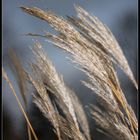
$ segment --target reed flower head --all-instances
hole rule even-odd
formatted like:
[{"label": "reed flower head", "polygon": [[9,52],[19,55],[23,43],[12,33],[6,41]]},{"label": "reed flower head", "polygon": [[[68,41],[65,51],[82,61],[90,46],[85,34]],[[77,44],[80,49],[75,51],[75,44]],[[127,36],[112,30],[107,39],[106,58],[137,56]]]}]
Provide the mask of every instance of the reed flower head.
[{"label": "reed flower head", "polygon": [[[116,65],[121,68],[134,84],[137,89],[138,87],[131,70],[125,57],[118,43],[113,35],[106,25],[105,25],[96,17],[91,15],[79,6],[75,6],[77,17],[69,16],[65,19],[51,12],[46,12],[38,8],[21,7],[22,10],[45,21],[51,25],[58,33],[60,34],[56,35],[46,32],[42,35],[30,33],[27,35],[33,36],[37,36],[46,38],[49,42],[71,54],[72,58],[72,61],[76,63],[81,71],[83,71],[88,76],[88,81],[81,81],[85,86],[92,90],[97,97],[98,104],[89,106],[90,112],[93,118],[100,128],[102,132],[107,134],[114,139],[119,140],[138,140],[138,124],[137,119],[133,110],[127,101],[122,90],[115,70],[114,65]],[[47,56],[44,52],[39,42],[36,41],[32,49],[35,57],[35,62],[30,62],[31,73],[27,72],[26,73],[27,78],[32,84],[36,90],[37,94],[34,95],[34,101],[46,118],[50,121],[59,140],[63,139],[84,140],[90,140],[90,132],[87,120],[82,106],[78,100],[75,93],[66,86],[64,82],[62,77],[57,72],[51,62]]]}]

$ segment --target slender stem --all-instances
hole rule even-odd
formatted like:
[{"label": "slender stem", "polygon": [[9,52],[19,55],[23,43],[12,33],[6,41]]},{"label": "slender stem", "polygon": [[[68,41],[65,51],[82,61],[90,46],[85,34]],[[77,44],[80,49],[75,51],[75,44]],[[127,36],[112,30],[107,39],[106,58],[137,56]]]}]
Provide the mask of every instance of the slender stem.
[{"label": "slender stem", "polygon": [[28,125],[29,126],[32,133],[35,139],[35,140],[39,140],[38,139],[31,124],[25,111],[24,112],[24,108],[23,108],[21,103],[20,102],[20,101],[17,96],[13,86],[11,83],[11,82],[8,77],[3,67],[2,70],[2,74],[4,78],[7,82],[9,86],[12,91],[12,92],[15,97],[18,104],[20,108],[22,113],[23,113],[24,116],[26,121],[27,121]]}]

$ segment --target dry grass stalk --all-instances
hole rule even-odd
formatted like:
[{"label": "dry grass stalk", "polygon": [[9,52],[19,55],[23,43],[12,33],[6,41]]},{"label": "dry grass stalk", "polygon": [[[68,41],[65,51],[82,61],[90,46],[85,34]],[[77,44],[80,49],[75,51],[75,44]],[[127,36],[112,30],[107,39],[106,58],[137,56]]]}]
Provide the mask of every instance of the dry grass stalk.
[{"label": "dry grass stalk", "polygon": [[[14,76],[16,79],[20,92],[21,96],[23,100],[24,105],[25,105],[26,112],[28,115],[27,106],[28,108],[27,103],[27,98],[25,93],[26,91],[26,84],[25,86],[26,82],[25,73],[19,58],[18,57],[14,52],[12,49],[10,49],[9,54],[11,62],[10,64],[9,62],[10,66],[10,67],[14,75]],[[33,140],[32,139],[30,128],[28,125],[28,124],[27,122],[27,126],[28,138],[29,140]]]},{"label": "dry grass stalk", "polygon": [[[91,112],[94,117],[95,121],[99,124],[102,129],[104,130],[114,138],[121,140],[132,140],[132,139],[136,140],[137,138],[138,125],[137,120],[133,111],[129,104],[128,104],[124,95],[121,89],[117,75],[113,66],[114,63],[118,65],[128,76],[131,79],[137,89],[137,84],[125,57],[124,56],[122,51],[120,47],[109,29],[103,24],[95,17],[88,14],[85,10],[78,6],[76,6],[76,10],[79,17],[68,17],[68,20],[62,19],[64,18],[58,16],[51,12],[46,12],[38,8],[21,7],[23,11],[24,11],[30,14],[48,22],[52,27],[60,33],[59,35],[54,35],[50,33],[46,33],[45,35],[30,34],[28,35],[35,36],[41,36],[45,37],[55,45],[60,48],[72,54],[73,61],[80,65],[80,69],[85,72],[89,79],[89,82],[83,82],[85,86],[86,86],[95,92],[100,102],[98,103],[104,108],[102,109],[95,106]],[[74,26],[70,25],[73,24]]]},{"label": "dry grass stalk", "polygon": [[3,68],[2,69],[2,75],[4,79],[5,79],[9,86],[12,91],[12,92],[15,97],[21,111],[22,112],[25,119],[32,133],[35,140],[39,140],[38,139],[35,132],[34,131],[33,127],[32,126],[26,113],[19,99],[18,100],[18,96],[17,96],[13,86],[7,75],[7,74]]}]

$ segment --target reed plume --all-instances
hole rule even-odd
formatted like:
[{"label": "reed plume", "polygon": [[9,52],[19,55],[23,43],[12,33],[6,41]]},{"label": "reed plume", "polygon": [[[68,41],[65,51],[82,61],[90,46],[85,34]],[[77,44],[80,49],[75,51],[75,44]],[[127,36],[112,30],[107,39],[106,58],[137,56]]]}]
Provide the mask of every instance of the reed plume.
[{"label": "reed plume", "polygon": [[[32,70],[32,74],[28,74],[29,80],[33,85],[37,91],[37,95],[35,96],[34,101],[39,108],[43,113],[46,118],[51,122],[54,128],[54,130],[60,140],[63,139],[76,139],[83,140],[85,139],[90,140],[90,137],[88,124],[85,113],[84,112],[79,101],[74,92],[69,89],[65,84],[62,77],[58,75],[54,67],[51,62],[47,56],[44,52],[39,42],[35,42],[35,44],[33,48],[34,56],[35,54],[36,64],[35,62],[30,65]],[[77,112],[77,108],[78,106],[78,110]]]},{"label": "reed plume", "polygon": [[[119,139],[137,139],[137,120],[133,111],[129,104],[127,102],[123,92],[121,89],[117,75],[113,65],[116,64],[127,74],[134,84],[137,89],[137,84],[135,80],[131,70],[125,57],[120,47],[115,38],[109,29],[96,17],[91,15],[79,6],[75,6],[77,13],[77,17],[68,17],[68,21],[62,18],[51,12],[46,12],[38,8],[21,7],[23,11],[24,11],[30,14],[48,22],[53,28],[59,32],[59,35],[54,35],[50,33],[46,33],[45,35],[30,34],[28,35],[35,36],[39,36],[46,37],[50,41],[56,46],[72,54],[73,61],[80,65],[80,69],[85,72],[89,79],[89,82],[83,82],[85,86],[93,90],[100,100],[99,104],[106,110],[104,111],[97,107],[94,107],[92,114],[95,120],[102,128],[113,136]],[[102,124],[106,124],[106,126]],[[109,130],[113,129],[113,131]]]},{"label": "reed plume", "polygon": [[[97,97],[98,104],[89,106],[90,113],[93,118],[98,125],[102,132],[117,140],[138,140],[138,124],[137,119],[133,110],[127,101],[121,88],[116,71],[115,72],[114,64],[121,68],[134,84],[136,88],[138,88],[137,83],[134,77],[126,59],[118,43],[113,35],[107,26],[102,23],[98,18],[89,14],[89,13],[79,6],[75,6],[77,17],[69,16],[65,19],[57,15],[50,11],[46,12],[38,8],[21,7],[22,10],[45,21],[49,24],[60,34],[56,35],[46,32],[43,35],[30,33],[27,35],[33,36],[37,36],[46,38],[49,42],[71,54],[73,63],[75,62],[79,69],[85,73],[88,77],[88,81],[81,81],[85,86],[92,90]],[[54,131],[60,140],[65,139],[86,140],[84,139],[90,140],[89,128],[87,120],[84,112],[82,107],[77,98],[74,92],[69,89],[65,84],[62,77],[57,74],[56,70],[47,56],[44,52],[39,42],[35,42],[33,49],[34,54],[36,62],[31,62],[30,65],[32,73],[27,73],[28,79],[36,89],[38,95],[34,95],[34,101],[39,108],[43,113],[46,118],[51,122],[54,128]]]}]

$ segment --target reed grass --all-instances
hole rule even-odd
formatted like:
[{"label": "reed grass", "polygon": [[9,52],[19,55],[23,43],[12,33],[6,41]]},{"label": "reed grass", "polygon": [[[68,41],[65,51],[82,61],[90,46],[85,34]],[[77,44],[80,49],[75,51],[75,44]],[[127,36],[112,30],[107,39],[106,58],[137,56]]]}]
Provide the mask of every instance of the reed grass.
[{"label": "reed grass", "polygon": [[[77,17],[69,16],[65,19],[57,15],[50,11],[47,12],[35,7],[30,7],[22,6],[21,9],[25,12],[43,20],[55,29],[58,33],[58,35],[52,34],[48,32],[45,32],[41,34],[28,33],[29,36],[34,36],[43,37],[56,46],[71,54],[72,60],[78,66],[79,70],[83,71],[88,78],[88,81],[82,81],[82,84],[90,89],[97,97],[98,105],[93,104],[88,106],[91,116],[95,121],[99,127],[101,132],[109,135],[112,139],[119,140],[138,140],[138,122],[134,112],[130,105],[128,103],[123,92],[114,66],[119,66],[129,78],[138,90],[138,86],[136,81],[121,48],[109,28],[105,25],[96,17],[91,15],[81,7],[76,5],[75,8],[77,13]],[[26,78],[36,90],[37,94],[34,94],[34,102],[38,107],[46,118],[50,121],[53,127],[53,130],[56,134],[59,140],[91,140],[90,131],[86,115],[81,104],[76,95],[72,90],[67,87],[63,80],[62,76],[58,74],[52,63],[38,41],[35,41],[32,50],[35,58],[33,62],[29,62],[30,64],[31,72],[26,72]],[[22,83],[22,78],[19,82]],[[18,86],[22,89],[21,85]]]}]

